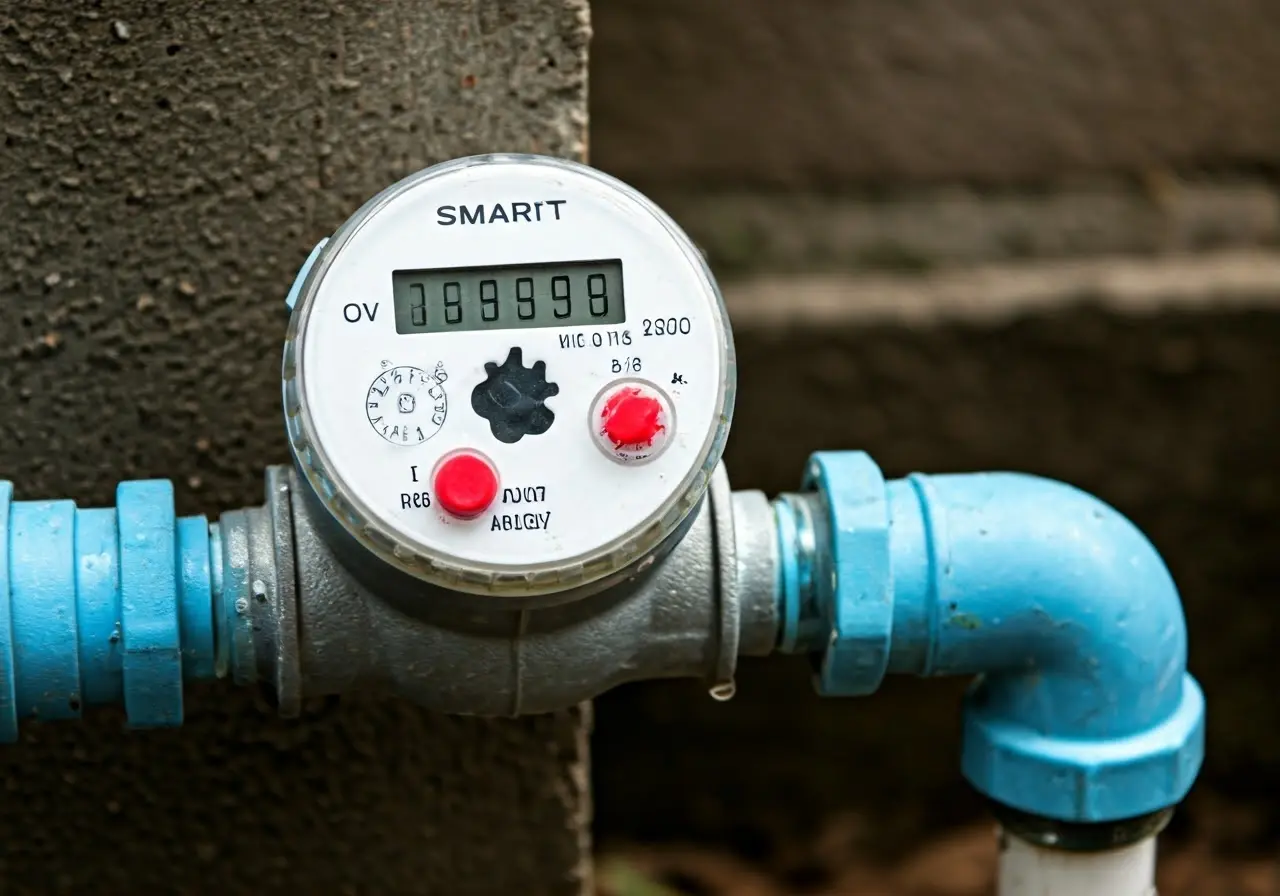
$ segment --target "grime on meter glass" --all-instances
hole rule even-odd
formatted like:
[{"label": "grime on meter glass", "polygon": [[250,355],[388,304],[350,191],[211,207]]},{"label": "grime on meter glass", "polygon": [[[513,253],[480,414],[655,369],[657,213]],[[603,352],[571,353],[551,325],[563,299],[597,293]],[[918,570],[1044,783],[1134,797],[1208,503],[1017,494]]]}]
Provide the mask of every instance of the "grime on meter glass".
[{"label": "grime on meter glass", "polygon": [[535,156],[491,155],[453,161],[415,174],[375,197],[338,230],[300,273],[284,366],[286,416],[293,449],[303,475],[342,529],[385,563],[424,582],[476,594],[535,596],[575,590],[637,565],[667,544],[702,498],[726,438],[735,387],[732,343],[720,294],[702,256],[670,218],[632,188],[583,165]]}]

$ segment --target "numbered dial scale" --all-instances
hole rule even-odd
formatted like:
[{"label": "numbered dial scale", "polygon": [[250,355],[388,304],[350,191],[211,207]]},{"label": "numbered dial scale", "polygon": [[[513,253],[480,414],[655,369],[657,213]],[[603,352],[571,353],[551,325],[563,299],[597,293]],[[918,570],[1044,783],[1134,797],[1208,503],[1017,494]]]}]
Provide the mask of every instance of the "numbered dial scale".
[{"label": "numbered dial scale", "polygon": [[736,383],[732,341],[719,291],[698,250],[663,212],[628,186],[583,165],[537,156],[490,155],[451,161],[411,176],[366,203],[301,271],[285,354],[284,395],[289,438],[303,474],[346,532],[388,564],[425,582],[476,594],[534,596],[582,587],[644,560],[676,530],[703,496],[727,435]]}]

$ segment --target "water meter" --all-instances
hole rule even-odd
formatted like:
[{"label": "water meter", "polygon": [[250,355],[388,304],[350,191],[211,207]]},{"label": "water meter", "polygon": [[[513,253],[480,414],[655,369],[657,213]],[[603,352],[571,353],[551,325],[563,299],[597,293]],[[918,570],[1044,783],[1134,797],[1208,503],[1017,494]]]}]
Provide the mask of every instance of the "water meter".
[{"label": "water meter", "polygon": [[70,501],[13,501],[10,483],[0,481],[0,651],[0,742],[16,740],[20,718],[77,718],[86,705],[122,700],[131,725],[180,724],[185,681],[216,677],[268,684],[281,715],[298,716],[308,700],[365,691],[394,694],[436,712],[505,717],[565,710],[628,681],[699,678],[719,700],[732,696],[737,659],[781,652],[808,655],[821,695],[872,694],[888,674],[977,676],[966,697],[961,769],[992,805],[1008,844],[1001,852],[1002,895],[1151,894],[1156,836],[1193,782],[1204,752],[1204,694],[1186,670],[1187,637],[1176,586],[1156,549],[1132,523],[1093,496],[1039,477],[984,473],[887,479],[870,456],[856,451],[813,453],[798,491],[777,496],[731,488],[721,458],[735,397],[735,358],[723,302],[698,250],[667,216],[628,186],[582,165],[534,156],[488,154],[425,169],[380,193],[311,253],[290,290],[282,390],[294,466],[269,466],[263,505],[224,511],[216,522],[176,515],[170,482],[121,483],[115,509],[79,509]]},{"label": "water meter", "polygon": [[315,252],[296,283],[282,374],[288,435],[301,475],[336,523],[338,535],[385,565],[420,582],[479,596],[525,598],[586,593],[662,554],[702,499],[722,453],[734,402],[735,372],[732,340],[721,296],[700,252],[668,216],[629,186],[584,165],[536,156],[484,155],[447,162],[409,177],[375,196]]}]

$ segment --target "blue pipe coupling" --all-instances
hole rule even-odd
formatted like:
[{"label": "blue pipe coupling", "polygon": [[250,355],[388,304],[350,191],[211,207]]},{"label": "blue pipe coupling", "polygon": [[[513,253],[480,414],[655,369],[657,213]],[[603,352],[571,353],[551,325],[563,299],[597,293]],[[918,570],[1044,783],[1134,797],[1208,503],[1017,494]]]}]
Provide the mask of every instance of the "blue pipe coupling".
[{"label": "blue pipe coupling", "polygon": [[122,702],[131,727],[177,726],[183,722],[183,680],[214,678],[214,630],[208,525],[204,517],[175,518],[172,484],[166,481],[130,481],[118,485],[115,508],[79,510],[73,501],[12,501],[12,483],[0,481],[0,742],[16,741],[20,719],[78,719],[87,705]]},{"label": "blue pipe coupling", "polygon": [[964,706],[963,774],[980,792],[1014,809],[1068,822],[1105,822],[1138,816],[1180,803],[1194,781],[1203,759],[1205,698],[1186,669],[1186,628],[1176,587],[1155,548],[1129,520],[1097,499],[1067,485],[1031,476],[1001,473],[909,477],[887,483],[875,463],[862,452],[829,452],[810,457],[801,493],[781,496],[774,504],[780,543],[780,650],[816,654],[818,692],[832,696],[870,694],[888,673],[976,676]]}]

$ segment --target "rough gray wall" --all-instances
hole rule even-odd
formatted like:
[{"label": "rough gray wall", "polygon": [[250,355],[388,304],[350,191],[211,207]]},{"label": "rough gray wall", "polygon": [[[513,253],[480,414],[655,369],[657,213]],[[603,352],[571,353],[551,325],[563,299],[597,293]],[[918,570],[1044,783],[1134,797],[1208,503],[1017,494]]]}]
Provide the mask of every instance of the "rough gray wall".
[{"label": "rough gray wall", "polygon": [[912,181],[1040,182],[1101,171],[1218,166],[1274,169],[1280,150],[1280,116],[1275,114],[1274,72],[1280,67],[1280,7],[1269,0],[1131,0],[1120,5],[1108,0],[977,0],[957,5],[947,0],[835,2],[828,0],[597,0],[592,107],[593,154],[605,167],[651,190],[664,185],[707,187],[838,185],[859,181],[886,188]]},{"label": "rough gray wall", "polygon": [[[435,160],[504,148],[573,156],[584,153],[587,19],[585,0],[465,0],[166,4],[131,0],[92,3],[5,3],[0,9],[0,113],[5,141],[0,180],[0,476],[14,480],[20,497],[68,496],[89,504],[109,503],[121,477],[173,477],[180,512],[213,512],[261,500],[261,467],[286,459],[277,388],[285,290],[310,247],[382,186]],[[0,810],[0,875],[6,892],[76,892],[577,893],[587,873],[586,711],[513,723],[433,718],[399,704],[352,701],[316,707],[299,723],[279,724],[248,695],[213,686],[192,698],[183,732],[123,734],[109,711],[82,725],[29,727],[23,744],[0,752],[6,797]]]},{"label": "rough gray wall", "polygon": [[987,191],[964,185],[944,184],[900,190],[890,201],[867,194],[743,190],[705,194],[675,189],[659,194],[665,207],[698,242],[721,279],[766,271],[769,275],[858,270],[898,273],[923,273],[957,266],[1126,255],[1143,258],[1232,249],[1280,246],[1280,192],[1275,181],[1262,177],[1130,178],[1118,174],[1083,186],[1025,191]]}]

